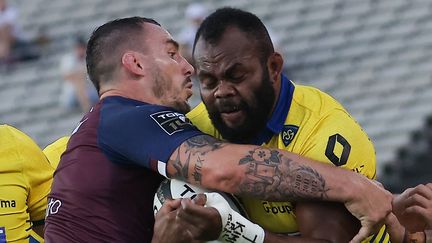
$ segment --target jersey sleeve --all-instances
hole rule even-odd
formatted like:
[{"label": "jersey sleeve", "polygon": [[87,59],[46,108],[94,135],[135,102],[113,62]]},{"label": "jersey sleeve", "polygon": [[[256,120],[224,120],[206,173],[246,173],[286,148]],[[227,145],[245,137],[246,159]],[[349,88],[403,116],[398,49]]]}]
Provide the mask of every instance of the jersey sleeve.
[{"label": "jersey sleeve", "polygon": [[376,175],[376,160],[375,151],[372,143],[367,135],[356,121],[345,111],[341,109],[336,109],[322,118],[315,126],[305,144],[302,155],[317,160],[333,164],[363,174],[369,178],[374,179]]},{"label": "jersey sleeve", "polygon": [[181,145],[186,140],[191,137],[203,134],[182,114],[166,107],[158,106],[154,106],[150,109],[146,108],[137,108],[111,118],[104,119],[104,114],[102,114],[101,125],[98,131],[98,142],[102,150],[108,157],[111,161],[124,164],[134,164],[156,170],[159,163],[166,163],[175,149]]},{"label": "jersey sleeve", "polygon": [[193,109],[188,113],[186,114],[187,116],[194,125],[201,131],[212,136],[220,139],[222,138],[218,131],[215,128],[212,123],[210,119],[207,111],[203,102],[201,102]]},{"label": "jersey sleeve", "polygon": [[34,141],[22,132],[15,130],[15,138],[20,147],[16,149],[20,156],[22,163],[22,172],[25,179],[29,186],[28,196],[27,199],[28,211],[30,215],[30,220],[36,224],[43,223],[47,202],[47,196],[50,191],[52,180],[53,170],[42,151]]},{"label": "jersey sleeve", "polygon": [[51,144],[46,147],[43,151],[49,162],[54,169],[54,171],[57,167],[60,160],[61,156],[66,149],[69,139],[68,135],[57,140]]}]

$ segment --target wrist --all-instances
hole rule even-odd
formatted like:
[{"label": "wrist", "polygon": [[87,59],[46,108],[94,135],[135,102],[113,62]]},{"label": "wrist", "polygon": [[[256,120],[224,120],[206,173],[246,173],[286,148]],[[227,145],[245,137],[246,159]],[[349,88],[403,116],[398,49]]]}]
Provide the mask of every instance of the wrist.
[{"label": "wrist", "polygon": [[338,168],[340,173],[336,178],[338,178],[330,187],[328,194],[328,198],[325,200],[331,201],[335,201],[343,203],[351,202],[356,201],[357,197],[363,193],[361,193],[364,189],[364,185],[363,176],[344,169]]}]

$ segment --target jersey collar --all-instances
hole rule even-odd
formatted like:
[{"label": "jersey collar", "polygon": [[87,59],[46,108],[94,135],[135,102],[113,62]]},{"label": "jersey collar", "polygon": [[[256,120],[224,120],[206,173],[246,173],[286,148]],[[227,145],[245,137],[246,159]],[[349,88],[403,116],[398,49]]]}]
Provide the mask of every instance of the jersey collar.
[{"label": "jersey collar", "polygon": [[281,87],[279,96],[277,101],[276,106],[269,120],[267,121],[266,126],[258,135],[258,136],[250,142],[256,145],[260,145],[269,141],[275,134],[279,134],[282,130],[284,126],[286,118],[287,118],[293,97],[294,89],[294,85],[285,75],[281,74]]}]

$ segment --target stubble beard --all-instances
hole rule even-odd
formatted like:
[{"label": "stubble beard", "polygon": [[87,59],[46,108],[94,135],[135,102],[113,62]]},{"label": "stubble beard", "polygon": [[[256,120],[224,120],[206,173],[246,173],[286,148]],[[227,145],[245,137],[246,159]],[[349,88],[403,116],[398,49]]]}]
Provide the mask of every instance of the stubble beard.
[{"label": "stubble beard", "polygon": [[178,111],[184,114],[188,113],[191,109],[190,105],[187,101],[187,100],[183,101],[174,97],[165,97],[165,90],[169,90],[169,85],[172,84],[172,81],[170,82],[159,74],[157,73],[155,76],[155,85],[153,88],[153,92],[156,97],[161,99],[161,103],[165,106],[173,108]]}]

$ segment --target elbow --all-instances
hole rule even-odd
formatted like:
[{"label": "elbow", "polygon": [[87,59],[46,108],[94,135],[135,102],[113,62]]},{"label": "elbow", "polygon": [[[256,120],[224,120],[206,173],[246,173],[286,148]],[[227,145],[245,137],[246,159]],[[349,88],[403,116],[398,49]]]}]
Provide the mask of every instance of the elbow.
[{"label": "elbow", "polygon": [[203,173],[203,179],[202,186],[209,189],[219,191],[236,194],[239,193],[241,184],[243,178],[242,174],[234,169],[221,166],[219,167],[214,167]]}]

